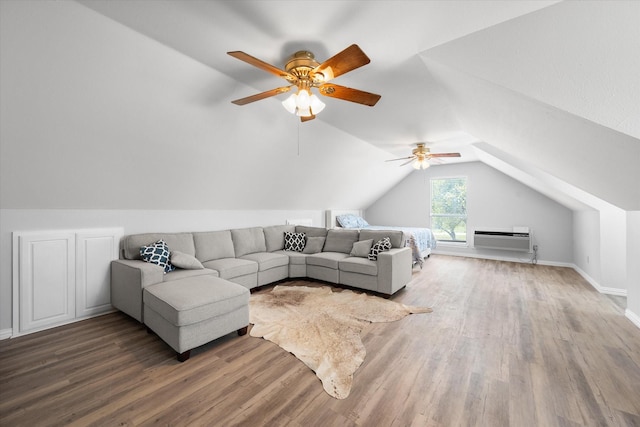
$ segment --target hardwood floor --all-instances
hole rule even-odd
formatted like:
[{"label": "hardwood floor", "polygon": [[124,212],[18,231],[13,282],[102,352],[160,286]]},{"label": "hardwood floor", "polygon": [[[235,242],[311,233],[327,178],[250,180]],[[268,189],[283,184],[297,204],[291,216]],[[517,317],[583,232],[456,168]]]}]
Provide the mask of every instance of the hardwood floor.
[{"label": "hardwood floor", "polygon": [[[392,299],[407,304],[433,306],[434,313],[411,315],[397,322],[368,325],[362,336],[368,355],[355,375],[351,395],[343,401],[329,397],[314,374],[292,355],[263,339],[232,334],[194,350],[188,362],[177,363],[174,352],[155,335],[147,334],[144,326],[118,312],[43,332],[0,342],[0,426],[78,425],[276,426],[640,426],[640,330],[624,317],[624,302],[598,293],[572,269],[435,255],[425,262],[423,271],[415,270],[412,282]],[[284,284],[309,284],[298,280]]]}]

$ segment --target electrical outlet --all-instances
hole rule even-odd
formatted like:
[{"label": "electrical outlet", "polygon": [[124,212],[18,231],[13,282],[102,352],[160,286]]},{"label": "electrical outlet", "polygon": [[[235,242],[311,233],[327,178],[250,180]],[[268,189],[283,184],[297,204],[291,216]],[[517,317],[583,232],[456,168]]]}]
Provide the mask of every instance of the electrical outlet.
[{"label": "electrical outlet", "polygon": [[586,258],[587,264],[589,264],[590,260],[588,255]]},{"label": "electrical outlet", "polygon": [[533,245],[533,250],[536,251],[538,250],[538,245]]}]

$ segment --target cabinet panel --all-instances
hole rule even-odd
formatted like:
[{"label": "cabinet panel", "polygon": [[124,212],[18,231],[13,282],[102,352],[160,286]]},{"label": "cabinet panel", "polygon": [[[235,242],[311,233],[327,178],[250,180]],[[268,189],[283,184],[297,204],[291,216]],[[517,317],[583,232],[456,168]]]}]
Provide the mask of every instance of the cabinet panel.
[{"label": "cabinet panel", "polygon": [[117,259],[118,255],[119,240],[122,234],[121,230],[101,230],[81,232],[77,234],[76,281],[76,317],[83,317],[111,310],[110,299],[110,265],[112,260]]},{"label": "cabinet panel", "polygon": [[19,306],[20,312],[20,332],[38,329],[45,326],[61,324],[75,317],[75,235],[71,233],[52,234],[48,233],[37,235],[21,235],[19,241],[20,270]]}]

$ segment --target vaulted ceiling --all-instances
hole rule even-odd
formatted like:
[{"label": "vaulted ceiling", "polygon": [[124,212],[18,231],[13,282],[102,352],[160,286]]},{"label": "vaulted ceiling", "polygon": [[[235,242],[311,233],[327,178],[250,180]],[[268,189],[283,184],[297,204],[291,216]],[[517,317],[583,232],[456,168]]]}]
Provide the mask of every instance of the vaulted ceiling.
[{"label": "vaulted ceiling", "polygon": [[[145,84],[125,89],[103,79],[118,76],[118,64],[100,64],[110,72],[95,71],[109,93],[128,90],[137,97],[153,93],[152,85],[165,86],[167,81],[182,79],[181,96],[193,105],[146,117],[142,106],[128,107],[141,114],[129,129],[169,120],[190,122],[187,133],[180,127],[153,131],[156,139],[182,139],[191,153],[174,159],[195,186],[191,195],[184,181],[174,187],[183,189],[182,206],[194,208],[365,208],[413,170],[384,160],[409,154],[415,142],[427,141],[434,152],[461,151],[461,161],[482,160],[576,210],[596,199],[626,210],[640,210],[640,1],[555,2],[551,1],[280,1],[76,0],[85,10],[74,8],[58,25],[62,28],[72,20],[77,28],[68,38],[73,46],[60,53],[83,52],[82,40],[71,40],[81,29],[71,15],[93,13],[85,27],[89,34],[98,22],[105,29],[86,38],[102,43],[89,58],[117,57],[123,73],[138,74]],[[301,124],[278,104],[286,94],[240,107],[230,101],[283,85],[284,81],[225,54],[238,49],[279,67],[297,50],[311,50],[320,63],[354,42],[370,57],[372,63],[335,79],[335,83],[380,94],[382,98],[374,108],[323,97],[328,107],[313,121]],[[192,204],[202,189],[233,176],[239,187],[218,190],[212,202]],[[120,207],[132,207],[137,195],[120,196]],[[9,198],[17,207],[29,205],[18,193]],[[172,50],[160,60],[155,52],[159,45]],[[143,102],[161,105],[168,102],[155,95]],[[273,188],[290,188],[290,196],[266,191]],[[211,151],[201,144],[218,136],[225,141],[211,141]],[[238,190],[248,195],[244,203],[236,201]],[[156,72],[163,77],[154,76],[151,65],[167,65]],[[142,154],[146,147],[131,148],[131,154]],[[28,30],[14,26],[14,34],[27,34]],[[42,21],[53,22],[57,17],[43,14]],[[113,133],[109,140],[132,137]],[[150,58],[146,67],[131,65]],[[132,177],[125,170],[122,184]],[[156,208],[173,207],[157,201]],[[206,125],[208,114],[215,126]]]}]

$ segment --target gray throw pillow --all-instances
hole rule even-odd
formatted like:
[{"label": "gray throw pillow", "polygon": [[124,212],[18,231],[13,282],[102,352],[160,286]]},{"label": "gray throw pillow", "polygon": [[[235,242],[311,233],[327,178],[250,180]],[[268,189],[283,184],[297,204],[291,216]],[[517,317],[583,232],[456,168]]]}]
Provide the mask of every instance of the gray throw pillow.
[{"label": "gray throw pillow", "polygon": [[182,252],[176,251],[171,251],[170,257],[172,265],[184,269],[204,269],[204,267],[200,261],[196,258],[188,254]]},{"label": "gray throw pillow", "polygon": [[349,256],[358,257],[362,257],[367,258],[370,252],[371,248],[373,244],[373,239],[366,240],[360,241],[354,243],[351,251]]},{"label": "gray throw pillow", "polygon": [[306,237],[306,244],[302,252],[305,254],[313,254],[321,252],[323,248],[325,241],[325,237]]}]

